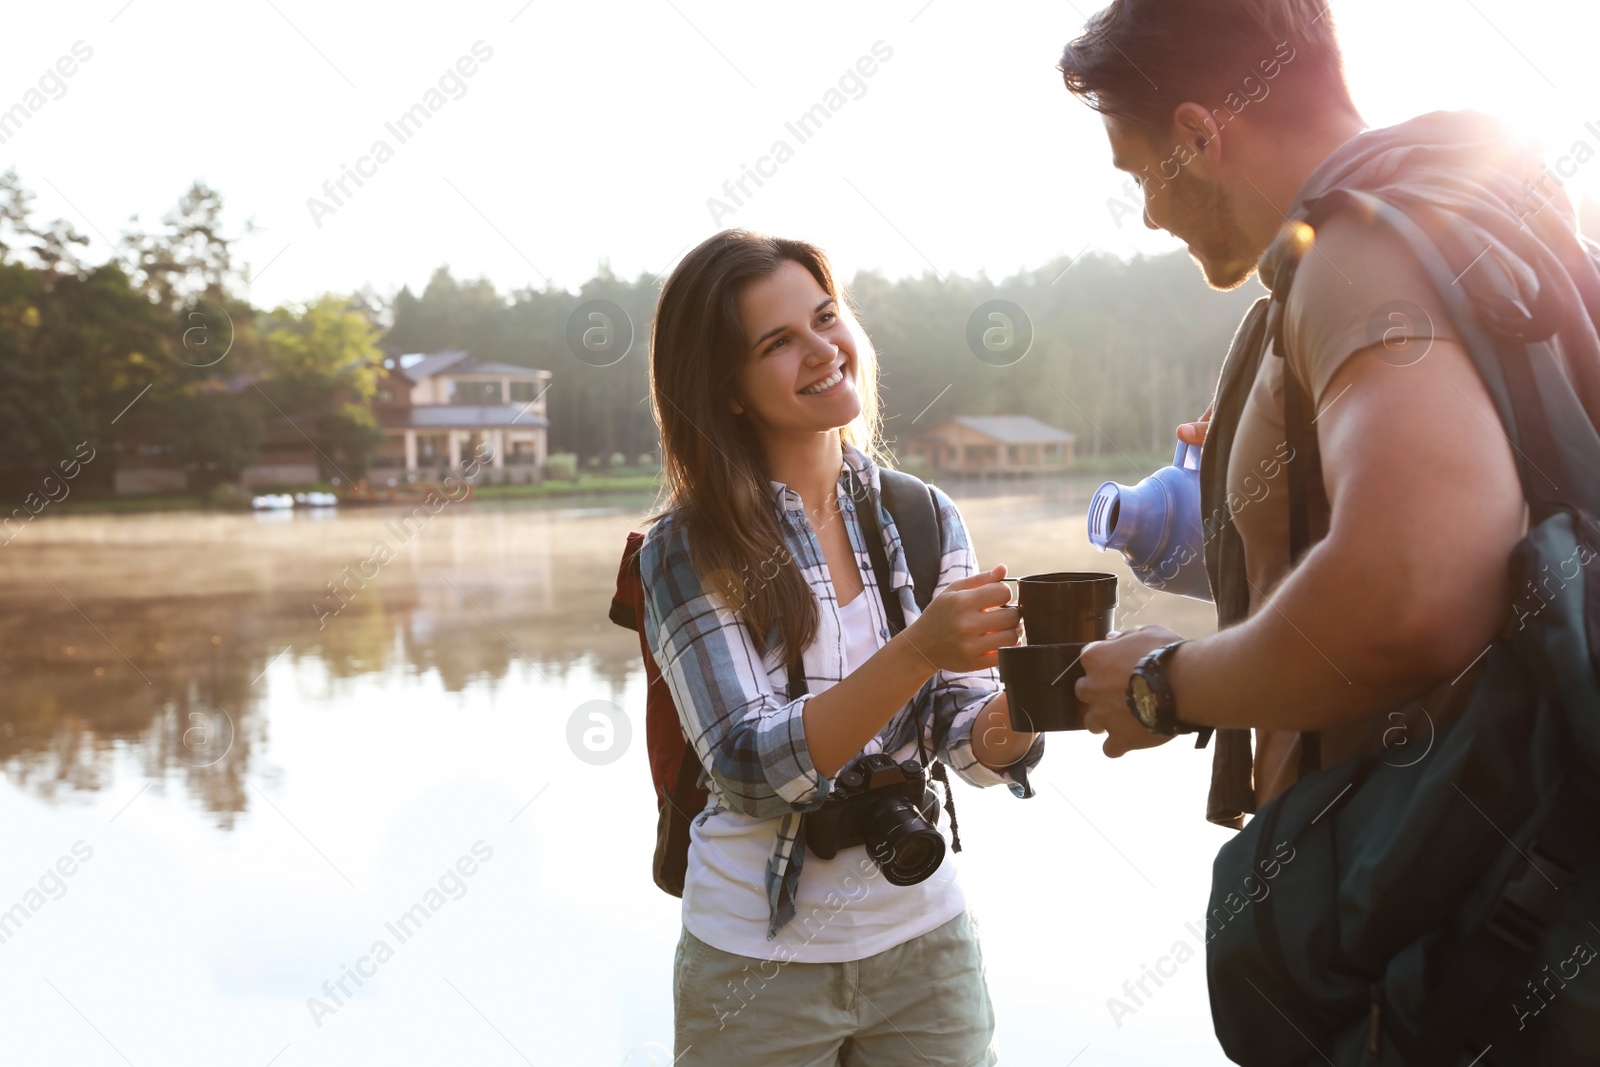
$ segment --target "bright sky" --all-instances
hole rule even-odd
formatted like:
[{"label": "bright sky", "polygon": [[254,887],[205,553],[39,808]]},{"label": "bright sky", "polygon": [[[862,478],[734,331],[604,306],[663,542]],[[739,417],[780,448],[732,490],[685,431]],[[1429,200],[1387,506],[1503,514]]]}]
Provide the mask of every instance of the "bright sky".
[{"label": "bright sky", "polygon": [[[15,9],[0,44],[0,106],[44,103],[0,148],[0,168],[16,165],[43,218],[68,217],[83,231],[114,238],[133,213],[152,224],[197,176],[222,191],[234,228],[250,217],[262,228],[238,247],[256,276],[249,295],[264,306],[372,284],[385,295],[448,262],[458,277],[488,276],[500,287],[577,287],[605,260],[622,276],[665,271],[688,247],[723,226],[740,225],[805,238],[828,248],[846,278],[858,270],[1005,275],[1087,250],[1161,252],[1177,244],[1106,208],[1121,191],[1097,117],[1066,94],[1053,63],[1092,9],[1089,0],[895,0],[867,5],[829,0],[797,7],[714,0],[635,0],[623,4],[506,0],[404,6],[304,0],[100,0]],[[1600,153],[1600,9],[1590,0],[1334,0],[1354,95],[1369,123],[1381,127],[1428,110],[1472,107],[1500,114],[1546,140],[1552,165],[1581,140]],[[871,75],[845,79],[845,105],[803,143],[787,128],[860,63]],[[782,140],[794,150],[737,206],[721,190]],[[387,128],[443,80],[443,105],[403,141]],[[1568,187],[1600,195],[1600,157],[1580,167]],[[348,166],[368,173],[335,203],[322,189]],[[93,54],[57,83],[46,74],[76,45]],[[715,220],[707,202],[715,195],[734,209]],[[383,139],[393,155],[362,162]],[[313,218],[311,196],[334,209]]]}]

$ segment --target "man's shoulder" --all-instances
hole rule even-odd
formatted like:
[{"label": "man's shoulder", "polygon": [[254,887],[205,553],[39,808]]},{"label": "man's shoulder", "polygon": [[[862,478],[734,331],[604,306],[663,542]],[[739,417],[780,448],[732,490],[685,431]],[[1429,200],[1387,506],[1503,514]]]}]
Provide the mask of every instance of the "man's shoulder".
[{"label": "man's shoulder", "polygon": [[1435,340],[1456,338],[1447,308],[1422,267],[1400,237],[1385,225],[1346,214],[1327,219],[1318,229],[1312,246],[1299,263],[1285,306],[1286,355],[1318,400],[1340,366],[1354,353],[1377,346],[1391,353],[1394,363],[1413,361]]},{"label": "man's shoulder", "polygon": [[1434,302],[1439,302],[1428,275],[1401,237],[1386,225],[1345,212],[1325,220],[1316,231],[1311,247],[1300,260],[1288,298],[1288,311],[1306,313],[1316,305],[1349,306],[1386,301],[1394,292],[1425,296]]}]

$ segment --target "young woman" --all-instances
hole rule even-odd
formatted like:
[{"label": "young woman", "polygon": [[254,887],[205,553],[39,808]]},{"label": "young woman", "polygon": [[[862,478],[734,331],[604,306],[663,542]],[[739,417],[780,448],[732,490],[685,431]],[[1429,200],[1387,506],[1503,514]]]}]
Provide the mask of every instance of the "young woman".
[{"label": "young woman", "polygon": [[[1032,796],[1026,773],[1042,755],[1042,738],[1013,732],[994,668],[997,647],[1016,643],[1018,620],[1001,567],[979,573],[963,522],[950,499],[935,489],[942,550],[939,592],[920,616],[898,531],[879,497],[877,363],[822,252],[809,244],[730,229],[705,241],[685,258],[664,286],[653,328],[650,372],[668,489],[641,553],[648,640],[709,780],[710,802],[693,823],[675,971],[675,1034],[680,1064],[991,1065],[993,1020],[977,940],[951,858],[914,885],[893,885],[861,846],[841,849],[829,860],[807,850],[804,816],[825,806],[840,771],[862,754],[887,753],[898,762],[931,754],[977,787],[1005,783],[1019,796]],[[866,539],[871,528],[876,515],[894,594],[907,625],[893,640]],[[790,664],[799,663],[808,692],[790,693]]]}]

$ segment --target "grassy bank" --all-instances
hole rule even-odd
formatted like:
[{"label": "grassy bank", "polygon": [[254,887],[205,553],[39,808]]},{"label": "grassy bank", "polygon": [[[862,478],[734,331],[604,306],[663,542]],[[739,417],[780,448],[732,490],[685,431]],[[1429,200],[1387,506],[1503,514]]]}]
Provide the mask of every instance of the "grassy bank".
[{"label": "grassy bank", "polygon": [[39,518],[52,515],[81,514],[85,515],[210,510],[211,506],[204,497],[196,495],[143,495],[77,499],[71,497],[58,503],[51,503],[41,512]]},{"label": "grassy bank", "polygon": [[575,481],[551,479],[537,484],[511,484],[494,486],[478,485],[474,492],[474,500],[502,500],[541,499],[568,496],[614,493],[636,494],[656,492],[660,484],[660,476],[656,474],[630,475],[602,475],[580,474]]},{"label": "grassy bank", "polygon": [[1173,462],[1171,451],[1158,456],[1129,451],[1125,453],[1109,451],[1099,456],[1083,455],[1075,457],[1072,467],[1054,473],[1023,475],[984,473],[955,474],[931,469],[917,464],[903,464],[902,470],[938,484],[995,484],[1007,482],[1025,486],[1029,481],[1045,481],[1098,478],[1110,478],[1126,483],[1136,481]]},{"label": "grassy bank", "polygon": [[[659,487],[659,474],[602,475],[584,473],[574,481],[550,480],[537,484],[476,485],[474,500],[530,500],[586,495],[653,493]],[[222,507],[197,494],[162,494],[94,498],[70,497],[60,502],[48,504],[38,517],[62,515],[127,514],[214,510],[239,511],[237,507]],[[308,488],[324,492],[331,491],[331,486],[321,485]]]}]

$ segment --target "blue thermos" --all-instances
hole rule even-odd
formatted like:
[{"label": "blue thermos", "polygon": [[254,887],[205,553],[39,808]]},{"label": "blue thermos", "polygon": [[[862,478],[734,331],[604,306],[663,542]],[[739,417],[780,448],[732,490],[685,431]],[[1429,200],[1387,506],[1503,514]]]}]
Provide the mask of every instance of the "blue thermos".
[{"label": "blue thermos", "polygon": [[1088,515],[1088,537],[1098,549],[1121,551],[1137,579],[1147,587],[1210,602],[1211,592],[1203,560],[1204,542],[1201,520],[1199,476],[1200,448],[1179,442],[1172,465],[1164,468],[1131,487],[1108,481],[1099,486],[1090,503]]}]

